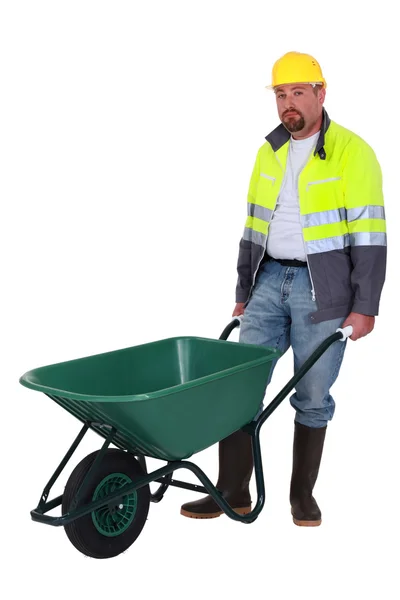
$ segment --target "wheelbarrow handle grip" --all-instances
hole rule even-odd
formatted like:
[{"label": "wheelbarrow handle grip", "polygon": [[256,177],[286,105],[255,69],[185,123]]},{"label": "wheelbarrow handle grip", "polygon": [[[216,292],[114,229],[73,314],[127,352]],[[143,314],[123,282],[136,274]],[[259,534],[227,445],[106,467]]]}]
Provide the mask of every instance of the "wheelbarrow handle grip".
[{"label": "wheelbarrow handle grip", "polygon": [[342,339],[338,341],[344,341],[353,334],[353,327],[350,325],[340,329],[342,328],[339,328],[335,331],[342,333]]},{"label": "wheelbarrow handle grip", "polygon": [[241,325],[241,321],[243,317],[242,315],[234,317],[233,317],[229,324],[226,326],[221,335],[219,339],[223,340],[227,340],[231,332],[237,327]]},{"label": "wheelbarrow handle grip", "polygon": [[240,327],[243,319],[243,315],[240,315],[233,317],[231,323],[238,322],[234,325]]}]

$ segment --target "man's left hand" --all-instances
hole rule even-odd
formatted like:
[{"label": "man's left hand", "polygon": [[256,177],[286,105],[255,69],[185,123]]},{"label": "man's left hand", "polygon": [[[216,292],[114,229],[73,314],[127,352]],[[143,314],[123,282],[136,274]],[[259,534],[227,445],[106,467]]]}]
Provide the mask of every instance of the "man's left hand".
[{"label": "man's left hand", "polygon": [[351,325],[353,328],[353,333],[350,337],[351,340],[355,341],[369,334],[373,330],[375,322],[375,317],[371,316],[363,315],[358,313],[352,312],[343,323],[342,328]]}]

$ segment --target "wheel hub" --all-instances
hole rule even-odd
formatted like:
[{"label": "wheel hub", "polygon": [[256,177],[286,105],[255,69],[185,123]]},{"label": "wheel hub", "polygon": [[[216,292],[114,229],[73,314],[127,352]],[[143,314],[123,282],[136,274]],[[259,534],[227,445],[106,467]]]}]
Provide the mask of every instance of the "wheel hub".
[{"label": "wheel hub", "polygon": [[[92,520],[97,530],[103,535],[107,537],[114,537],[122,534],[128,529],[134,519],[137,508],[137,492],[133,491],[117,502],[110,503],[92,512]],[[99,500],[133,482],[128,476],[122,473],[112,473],[101,480],[96,489],[93,495],[93,500]]]}]

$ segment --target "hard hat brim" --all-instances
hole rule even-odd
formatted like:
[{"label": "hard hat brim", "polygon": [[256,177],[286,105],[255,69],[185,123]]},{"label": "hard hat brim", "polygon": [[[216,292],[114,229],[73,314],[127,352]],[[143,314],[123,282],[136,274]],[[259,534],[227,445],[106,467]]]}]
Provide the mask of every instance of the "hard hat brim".
[{"label": "hard hat brim", "polygon": [[264,89],[273,90],[278,87],[285,85],[294,85],[298,84],[309,85],[315,86],[313,85],[319,85],[325,88],[327,87],[327,85],[325,81],[309,82],[311,81],[299,81],[295,82],[291,82],[275,84],[270,84],[264,87],[266,88]]}]

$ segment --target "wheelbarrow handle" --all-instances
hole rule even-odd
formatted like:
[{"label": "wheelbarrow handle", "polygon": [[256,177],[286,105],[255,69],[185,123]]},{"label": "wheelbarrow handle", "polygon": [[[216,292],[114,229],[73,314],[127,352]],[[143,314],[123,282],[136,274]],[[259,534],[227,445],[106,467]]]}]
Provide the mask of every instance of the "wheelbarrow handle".
[{"label": "wheelbarrow handle", "polygon": [[243,315],[239,315],[232,318],[231,322],[226,326],[219,338],[221,340],[227,340],[231,332],[237,327],[241,325],[241,322],[243,318]]},{"label": "wheelbarrow handle", "polygon": [[[239,315],[232,318],[231,322],[225,328],[219,339],[226,340],[230,334],[236,327],[241,326],[242,318],[243,320],[243,315]],[[352,335],[353,331],[353,327],[350,325],[343,328],[338,328],[335,333],[340,332],[342,335],[342,339],[338,340],[343,342]]]},{"label": "wheelbarrow handle", "polygon": [[352,335],[353,331],[353,326],[348,326],[342,329],[337,329],[336,332],[324,340],[309,357],[296,372],[290,380],[278,394],[263,411],[254,424],[254,425],[258,431],[262,425],[277,407],[295,387],[298,382],[310,369],[330,346],[338,341],[342,342]]},{"label": "wheelbarrow handle", "polygon": [[342,339],[338,341],[344,341],[353,334],[353,327],[350,325],[343,328],[339,328],[335,331],[342,333]]}]

